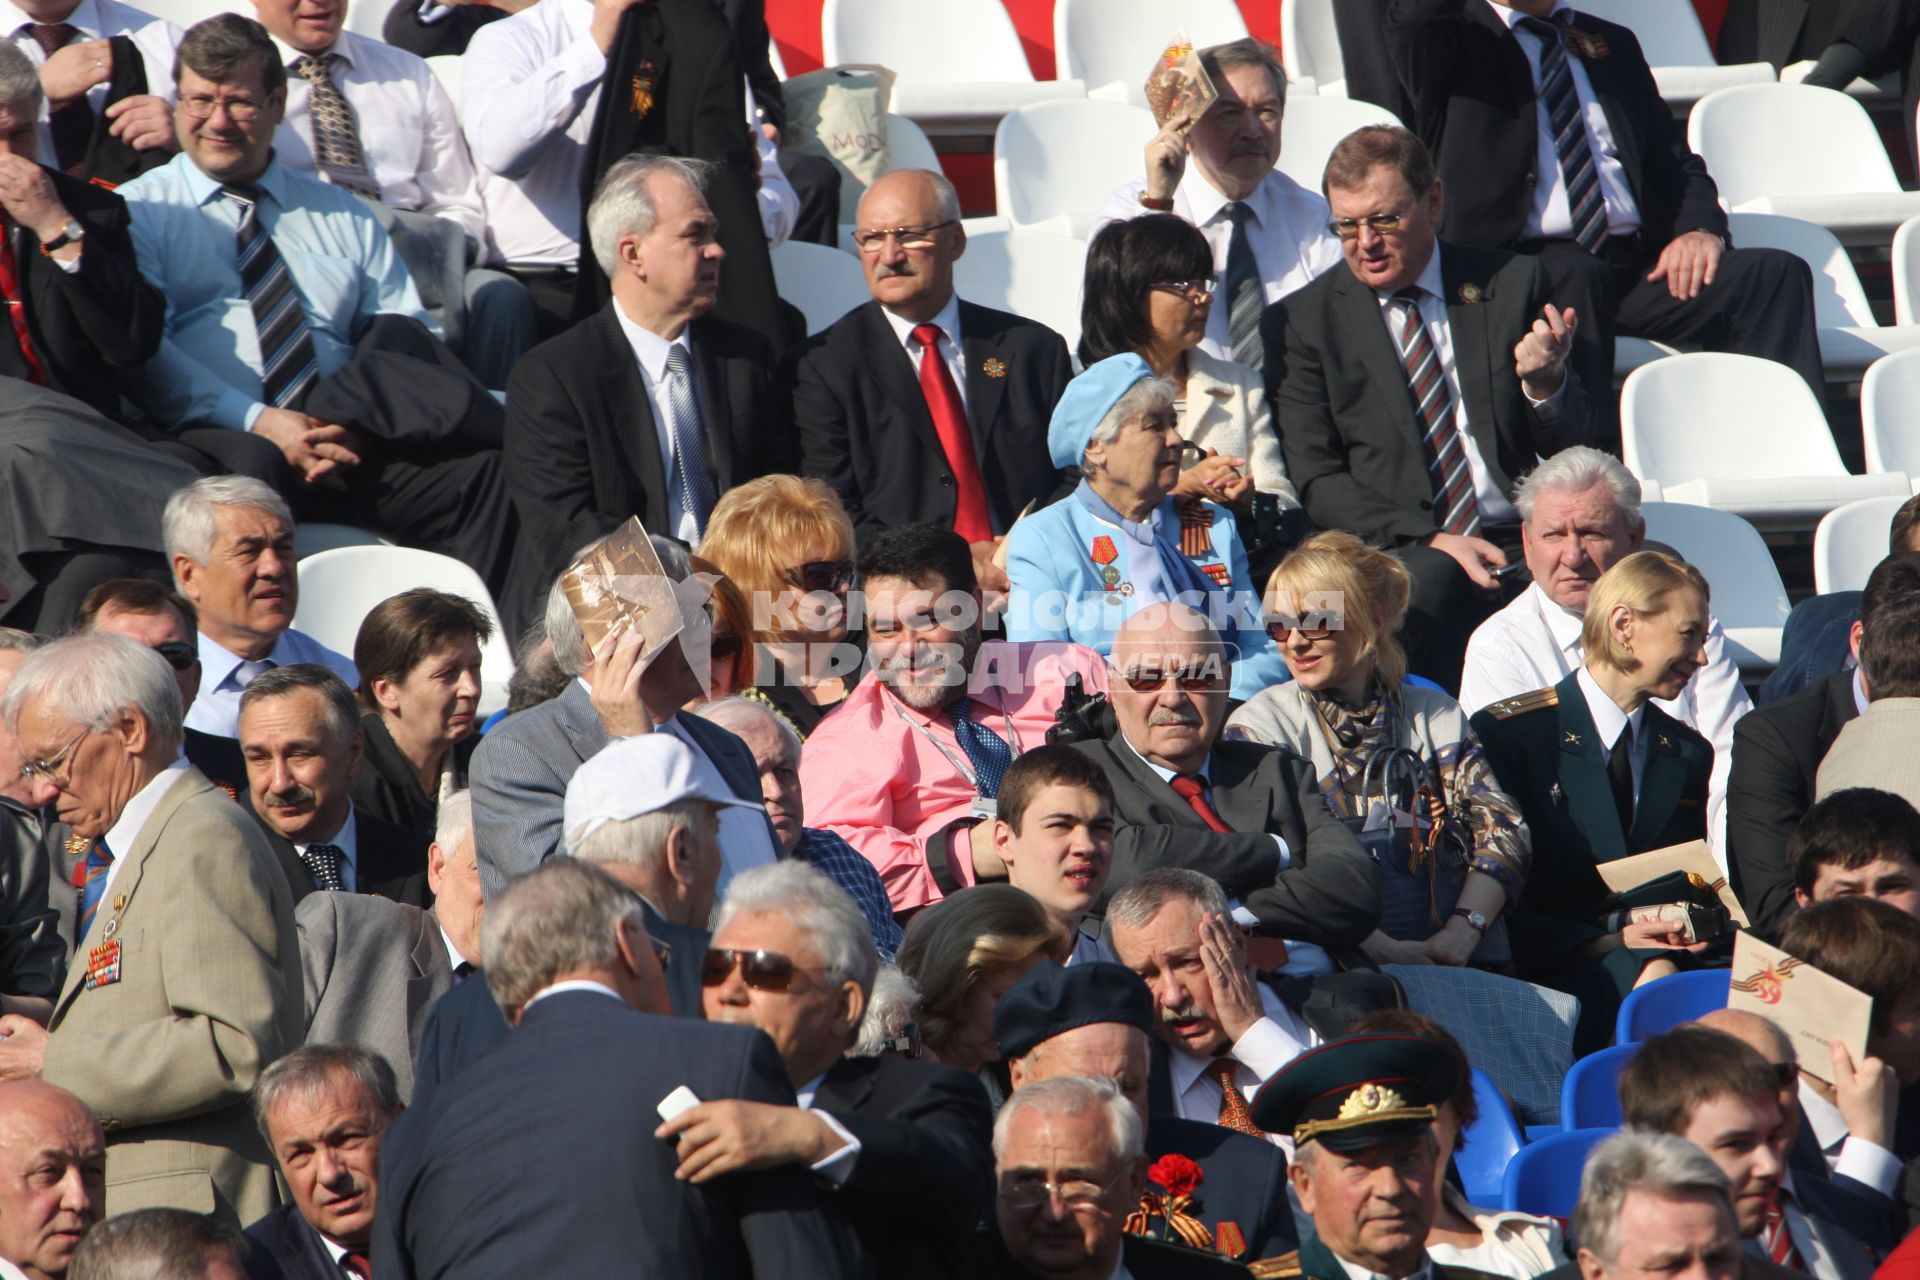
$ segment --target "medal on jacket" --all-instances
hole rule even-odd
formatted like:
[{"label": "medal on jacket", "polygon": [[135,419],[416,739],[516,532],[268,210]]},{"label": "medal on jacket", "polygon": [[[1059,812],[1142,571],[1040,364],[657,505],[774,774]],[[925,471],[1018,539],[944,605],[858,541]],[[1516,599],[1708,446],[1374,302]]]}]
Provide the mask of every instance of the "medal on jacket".
[{"label": "medal on jacket", "polygon": [[1565,43],[1578,56],[1586,60],[1595,61],[1607,59],[1611,52],[1608,42],[1600,35],[1569,26],[1565,32]]},{"label": "medal on jacket", "polygon": [[1115,563],[1120,555],[1111,535],[1097,535],[1091,543],[1090,556],[1095,564],[1101,566],[1100,575],[1106,592],[1114,593],[1121,583],[1121,575]]},{"label": "medal on jacket", "polygon": [[1229,568],[1213,545],[1211,534],[1214,513],[1204,500],[1196,498],[1182,499],[1177,505],[1181,524],[1180,539],[1181,551],[1222,588],[1231,586],[1231,576]]},{"label": "medal on jacket", "polygon": [[651,59],[643,60],[638,74],[632,76],[631,87],[630,109],[637,118],[643,118],[649,113],[655,102],[655,68]]},{"label": "medal on jacket", "polygon": [[84,986],[88,991],[118,982],[121,977],[121,945],[117,935],[119,917],[126,903],[125,895],[117,895],[113,903],[113,914],[103,929],[103,942],[89,950]]}]

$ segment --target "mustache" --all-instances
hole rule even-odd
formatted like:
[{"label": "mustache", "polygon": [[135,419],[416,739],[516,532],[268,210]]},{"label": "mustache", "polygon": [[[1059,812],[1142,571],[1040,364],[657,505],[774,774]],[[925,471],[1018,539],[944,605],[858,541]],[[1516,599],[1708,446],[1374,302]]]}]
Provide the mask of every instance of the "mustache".
[{"label": "mustache", "polygon": [[886,279],[898,277],[916,277],[918,273],[909,262],[903,261],[897,264],[877,264],[876,269],[876,276],[881,279]]},{"label": "mustache", "polygon": [[1178,725],[1183,726],[1196,726],[1200,724],[1201,718],[1197,709],[1188,704],[1187,706],[1157,708],[1150,714],[1148,724],[1152,726]]},{"label": "mustache", "polygon": [[1161,1022],[1165,1024],[1201,1018],[1205,1016],[1204,1011],[1191,998],[1175,1009],[1160,1008],[1159,1015]]},{"label": "mustache", "polygon": [[273,807],[292,807],[311,802],[315,797],[311,789],[302,784],[297,784],[284,791],[266,793],[266,799]]}]

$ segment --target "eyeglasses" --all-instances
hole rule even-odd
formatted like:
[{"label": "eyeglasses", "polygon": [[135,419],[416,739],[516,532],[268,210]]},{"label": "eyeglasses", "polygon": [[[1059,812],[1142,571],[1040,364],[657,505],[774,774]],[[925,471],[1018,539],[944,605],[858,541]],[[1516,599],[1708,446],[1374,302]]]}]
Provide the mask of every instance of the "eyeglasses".
[{"label": "eyeglasses", "polygon": [[152,646],[154,652],[158,653],[174,670],[181,671],[189,670],[198,664],[199,660],[196,647],[187,643],[175,641]]},{"label": "eyeglasses", "polygon": [[81,730],[55,755],[45,760],[24,762],[20,767],[19,774],[22,779],[29,782],[44,780],[63,787],[69,779],[66,775],[66,763],[82,739],[101,730],[90,726]]},{"label": "eyeglasses", "polygon": [[1128,673],[1116,673],[1127,687],[1137,693],[1155,693],[1163,689],[1169,680],[1175,681],[1181,690],[1189,693],[1215,691],[1227,688],[1229,682],[1225,673],[1208,663],[1196,668],[1177,667],[1165,672],[1138,670]]},{"label": "eyeglasses", "polygon": [[1266,632],[1276,643],[1285,644],[1292,633],[1297,631],[1303,638],[1310,640],[1326,639],[1332,632],[1343,629],[1343,618],[1337,614],[1318,615],[1324,620],[1316,625],[1302,625],[1298,618],[1281,617],[1268,622]]},{"label": "eyeglasses", "polygon": [[889,238],[898,241],[903,250],[923,250],[933,246],[935,233],[944,229],[959,225],[958,220],[949,220],[923,227],[904,227],[881,229],[856,230],[852,237],[861,253],[878,253]]},{"label": "eyeglasses", "polygon": [[1104,1186],[1084,1179],[1057,1183],[1036,1177],[1017,1175],[999,1189],[998,1196],[1002,1203],[1017,1211],[1033,1211],[1047,1204],[1056,1194],[1067,1210],[1084,1211],[1100,1207],[1101,1200],[1127,1174],[1123,1172]]},{"label": "eyeglasses", "polygon": [[1395,213],[1381,214],[1358,218],[1335,218],[1326,223],[1328,231],[1343,240],[1357,239],[1362,227],[1370,228],[1377,234],[1386,234],[1398,230],[1412,205]]},{"label": "eyeglasses", "polygon": [[783,575],[790,584],[808,592],[830,592],[845,589],[852,584],[854,568],[852,562],[844,560],[828,561],[810,561],[786,570]]},{"label": "eyeglasses", "polygon": [[783,992],[791,989],[797,966],[789,956],[762,950],[709,949],[702,956],[701,980],[704,987],[718,986],[725,982],[738,965],[743,983],[756,990]]},{"label": "eyeglasses", "polygon": [[1211,295],[1217,288],[1217,277],[1209,277],[1191,280],[1158,282],[1148,285],[1150,290],[1163,292],[1192,298],[1198,295]]},{"label": "eyeglasses", "polygon": [[191,119],[202,120],[210,118],[217,108],[224,107],[231,118],[238,123],[248,123],[257,118],[263,108],[263,104],[247,98],[239,97],[217,99],[203,95],[181,97],[178,104],[181,111]]}]

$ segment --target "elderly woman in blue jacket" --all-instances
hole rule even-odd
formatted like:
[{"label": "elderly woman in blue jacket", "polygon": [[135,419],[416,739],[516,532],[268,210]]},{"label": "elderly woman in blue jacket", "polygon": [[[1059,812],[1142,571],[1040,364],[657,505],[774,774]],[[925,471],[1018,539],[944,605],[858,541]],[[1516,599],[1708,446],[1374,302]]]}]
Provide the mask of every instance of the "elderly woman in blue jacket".
[{"label": "elderly woman in blue jacket", "polygon": [[1138,354],[1124,353],[1098,362],[1070,383],[1053,413],[1047,438],[1055,466],[1077,468],[1082,480],[1069,496],[1019,522],[1007,535],[1008,635],[1014,641],[1068,640],[1108,653],[1121,623],[1146,604],[1180,599],[1213,619],[1233,655],[1232,696],[1242,700],[1289,675],[1264,628],[1259,585],[1251,582],[1247,559],[1229,510],[1198,499],[1175,499],[1183,445],[1177,425],[1174,388]]}]

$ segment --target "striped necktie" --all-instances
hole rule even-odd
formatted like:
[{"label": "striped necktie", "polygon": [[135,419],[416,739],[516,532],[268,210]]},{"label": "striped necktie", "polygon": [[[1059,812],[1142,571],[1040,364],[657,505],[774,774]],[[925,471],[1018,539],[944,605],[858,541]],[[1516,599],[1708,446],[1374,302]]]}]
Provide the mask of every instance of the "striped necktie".
[{"label": "striped necktie", "polygon": [[80,901],[76,945],[85,938],[103,896],[113,859],[112,853],[103,838],[92,841],[82,862],[74,868],[73,879],[80,892]]},{"label": "striped necktie", "polygon": [[676,342],[669,347],[667,386],[674,454],[675,485],[679,492],[683,508],[691,517],[696,527],[696,537],[703,532],[716,498],[714,483],[708,466],[705,439],[695,401],[689,369],[689,354],[684,343]]},{"label": "striped necktie", "polygon": [[1252,212],[1245,203],[1236,201],[1226,207],[1232,227],[1222,288],[1228,301],[1229,352],[1231,360],[1256,371],[1262,369],[1264,353],[1260,339],[1259,324],[1264,302],[1264,293],[1256,261],[1247,233],[1247,224]]},{"label": "striped necktie", "polygon": [[[1546,106],[1562,177],[1566,188],[1574,240],[1590,252],[1597,250],[1607,237],[1607,213],[1596,159],[1587,134],[1583,111],[1565,47],[1565,29],[1557,22],[1525,17],[1518,24],[1542,40],[1539,94]],[[1570,21],[1573,15],[1564,11],[1556,18]]]},{"label": "striped necktie", "polygon": [[1435,346],[1420,315],[1418,303],[1423,291],[1417,285],[1395,293],[1391,305],[1400,323],[1396,335],[1403,366],[1422,431],[1429,473],[1433,486],[1437,525],[1443,532],[1465,536],[1479,536],[1483,527],[1468,460],[1457,430],[1454,405]]},{"label": "striped necktie", "polygon": [[305,54],[296,59],[291,69],[309,84],[308,108],[317,165],[331,184],[377,202],[381,197],[379,185],[370,172],[352,109],[334,83],[332,69],[340,55],[331,51],[319,55]]},{"label": "striped necktie", "polygon": [[284,262],[257,214],[262,189],[252,184],[230,183],[221,188],[222,195],[240,205],[241,215],[237,233],[237,263],[244,293],[254,314],[261,350],[263,399],[274,408],[298,402],[318,379],[317,361],[311,335],[301,301]]},{"label": "striped necktie", "polygon": [[[1769,1209],[1763,1230],[1762,1241],[1766,1249],[1768,1258],[1777,1265],[1795,1271],[1804,1271],[1805,1267],[1793,1244],[1781,1203],[1777,1202]],[[1784,1199],[1784,1188],[1780,1194]]]}]

